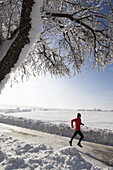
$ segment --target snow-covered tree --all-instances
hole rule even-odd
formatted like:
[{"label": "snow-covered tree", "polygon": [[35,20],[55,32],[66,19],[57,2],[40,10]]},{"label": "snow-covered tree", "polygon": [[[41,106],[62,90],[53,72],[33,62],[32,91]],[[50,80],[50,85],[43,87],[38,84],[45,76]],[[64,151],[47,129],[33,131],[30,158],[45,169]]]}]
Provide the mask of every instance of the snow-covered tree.
[{"label": "snow-covered tree", "polygon": [[[53,75],[60,76],[70,75],[77,72],[80,73],[82,68],[85,64],[86,59],[88,58],[92,61],[94,69],[97,65],[99,71],[101,67],[104,69],[106,65],[113,63],[113,4],[112,0],[44,0],[40,10],[42,21],[42,31],[35,44],[30,50],[27,55],[25,59],[17,69],[16,74],[17,75],[25,76],[29,77],[31,74],[36,75],[41,73],[45,73],[49,72]],[[0,20],[0,46],[3,47],[2,43],[3,37],[7,41],[11,41],[13,38],[13,43],[11,43],[7,50],[7,52],[2,58],[0,62],[0,81],[2,81],[6,75],[10,72],[12,67],[18,62],[19,57],[22,57],[21,52],[22,48],[32,40],[28,38],[29,31],[32,29],[31,21],[34,17],[31,17],[31,14],[34,9],[36,14],[36,5],[33,9],[34,4],[42,0],[7,0],[3,1],[0,1],[0,12],[2,20]],[[35,17],[35,21],[39,19]],[[3,63],[4,59],[6,64]],[[37,27],[37,24],[34,25]]]},{"label": "snow-covered tree", "polygon": [[[0,45],[0,82],[3,82],[0,84],[3,84],[7,82],[8,76],[6,79],[6,75],[11,72],[13,67],[18,67],[20,63],[21,62],[25,59],[25,53],[27,56],[27,51],[26,53],[24,52],[23,51],[26,45],[31,43],[32,42],[30,39],[30,35],[29,35],[32,28],[33,28],[32,23],[33,15],[32,17],[33,12],[33,8],[35,5],[33,4],[38,4],[33,0],[3,0],[5,1],[0,1],[0,12],[1,18],[0,25],[0,31],[2,31],[2,33],[0,33],[1,44]],[[15,66],[16,62],[18,64]],[[41,28],[40,24],[39,25]],[[19,64],[18,63],[19,60]]]}]

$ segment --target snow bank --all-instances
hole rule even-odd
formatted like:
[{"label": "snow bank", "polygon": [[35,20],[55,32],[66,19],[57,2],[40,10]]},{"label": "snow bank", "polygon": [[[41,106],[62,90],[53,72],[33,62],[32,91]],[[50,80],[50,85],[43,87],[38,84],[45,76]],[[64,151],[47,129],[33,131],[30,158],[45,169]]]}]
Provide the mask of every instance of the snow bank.
[{"label": "snow bank", "polygon": [[18,170],[32,170],[36,169],[38,170],[40,169],[45,170],[49,169],[58,170],[65,170],[63,169],[70,170],[81,170],[85,169],[90,170],[97,170],[101,168],[94,167],[91,163],[90,163],[84,160],[79,153],[79,152],[76,148],[68,147],[55,151],[50,146],[49,148],[47,147],[43,144],[38,145],[36,144],[28,144],[24,142],[17,140],[13,139],[12,137],[8,137],[5,135],[1,135],[0,138],[0,169],[10,170],[14,169]]},{"label": "snow bank", "polygon": [[[0,117],[0,123],[3,123],[17,126],[26,128],[40,131],[45,132],[52,134],[54,134],[62,136],[71,137],[74,132],[74,129],[71,129],[68,125],[64,124],[58,124],[60,125],[39,121],[41,120],[34,120],[21,117],[17,118],[17,117],[10,116],[6,116],[1,114]],[[86,127],[82,129],[85,137],[84,140],[87,141],[93,142],[106,145],[110,145],[113,146],[113,131],[108,130],[96,129],[92,130],[91,128],[88,128]]]}]

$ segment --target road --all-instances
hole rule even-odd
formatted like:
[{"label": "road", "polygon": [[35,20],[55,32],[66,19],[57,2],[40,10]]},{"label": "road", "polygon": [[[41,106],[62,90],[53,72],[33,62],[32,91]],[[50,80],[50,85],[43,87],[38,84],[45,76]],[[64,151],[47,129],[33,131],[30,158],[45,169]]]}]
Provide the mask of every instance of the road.
[{"label": "road", "polygon": [[[15,139],[21,140],[28,143],[32,143],[39,144],[44,143],[46,146],[51,147],[55,150],[57,150],[69,146],[69,138],[56,135],[52,134],[50,134],[34,130],[27,129],[15,126],[9,125],[4,124],[0,123],[0,134],[4,134]],[[113,170],[113,148],[112,146],[108,146],[84,141],[82,142],[83,148],[79,148],[77,145],[77,141],[78,142],[75,138],[73,141],[73,146],[71,147],[76,147],[83,158],[87,161],[102,168],[102,169],[107,167],[109,166]]]}]

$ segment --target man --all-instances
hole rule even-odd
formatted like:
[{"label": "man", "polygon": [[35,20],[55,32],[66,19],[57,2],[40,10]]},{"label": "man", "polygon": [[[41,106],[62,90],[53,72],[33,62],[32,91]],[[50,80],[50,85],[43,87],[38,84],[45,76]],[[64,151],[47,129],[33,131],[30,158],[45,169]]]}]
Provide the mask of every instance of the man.
[{"label": "man", "polygon": [[73,135],[70,141],[69,142],[70,146],[72,146],[72,142],[75,136],[78,134],[81,136],[77,145],[80,147],[84,147],[81,145],[81,141],[83,140],[84,136],[80,129],[80,125],[84,125],[85,124],[81,123],[81,115],[79,112],[77,115],[77,118],[71,120],[71,126],[73,129],[73,123],[74,121],[76,125],[74,134]]}]

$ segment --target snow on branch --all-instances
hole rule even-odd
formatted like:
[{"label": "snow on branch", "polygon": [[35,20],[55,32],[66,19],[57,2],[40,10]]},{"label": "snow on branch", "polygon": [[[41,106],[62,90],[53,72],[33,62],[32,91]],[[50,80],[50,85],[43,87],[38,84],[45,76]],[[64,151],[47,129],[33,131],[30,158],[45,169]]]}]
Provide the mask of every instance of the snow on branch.
[{"label": "snow on branch", "polygon": [[[75,0],[69,1],[63,1],[59,2],[61,1],[53,2],[48,1],[48,7],[43,8],[43,11],[42,11],[45,15],[42,16],[42,18],[44,26],[44,30],[42,34],[42,35],[51,37],[51,40],[53,37],[60,44],[62,40],[62,42],[69,45],[69,49],[67,51],[67,45],[66,48],[63,45],[65,52],[66,53],[71,53],[71,57],[75,58],[77,61],[77,58],[81,55],[78,53],[81,53],[82,58],[90,57],[90,59],[94,62],[93,64],[94,68],[98,65],[98,69],[103,68],[103,70],[106,65],[113,63],[113,9],[113,3],[110,1],[89,1],[90,0],[84,1],[73,1]],[[75,67],[73,68],[81,67],[77,62]],[[53,27],[54,25],[53,30],[50,25],[51,22]],[[52,33],[46,30],[49,30],[50,27],[52,32]],[[79,49],[74,47],[77,46],[79,47]],[[69,34],[68,35],[70,36],[63,36],[65,35]],[[59,46],[60,49],[62,47],[60,46]],[[60,37],[57,36],[60,35]],[[84,62],[81,63],[84,64]],[[58,43],[57,44],[58,47]]]}]

